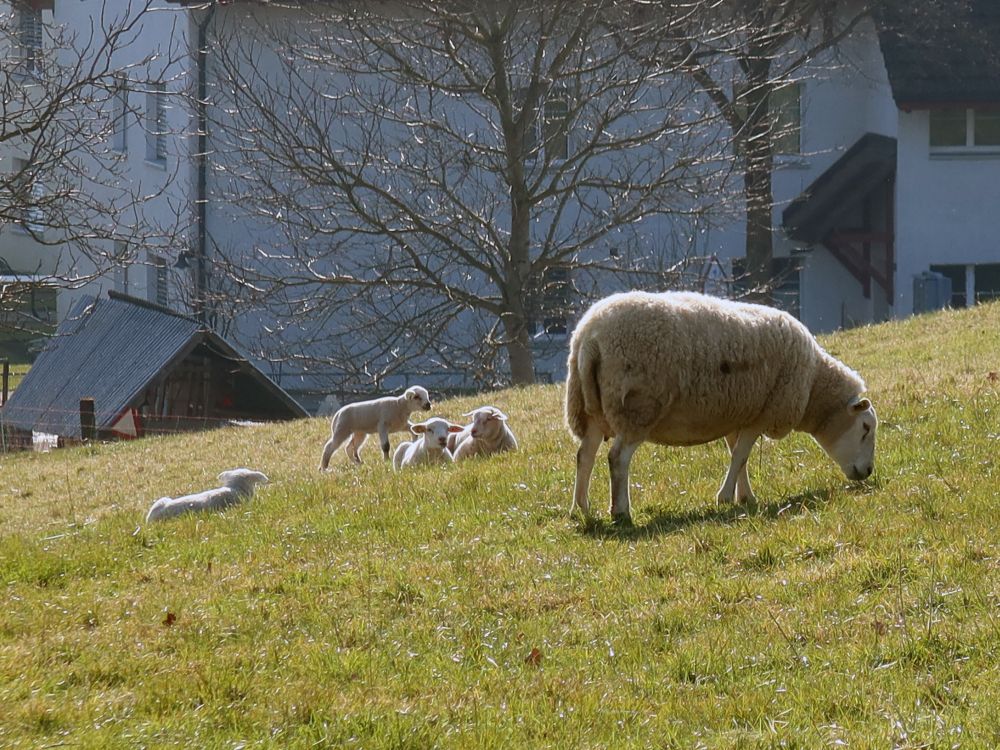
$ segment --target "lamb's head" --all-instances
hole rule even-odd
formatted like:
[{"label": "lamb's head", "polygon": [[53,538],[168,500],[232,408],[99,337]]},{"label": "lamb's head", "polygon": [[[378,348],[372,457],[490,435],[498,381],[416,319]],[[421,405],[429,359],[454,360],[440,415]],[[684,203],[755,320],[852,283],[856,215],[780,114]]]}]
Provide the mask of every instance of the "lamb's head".
[{"label": "lamb's head", "polygon": [[447,441],[449,433],[461,432],[464,428],[441,418],[432,418],[421,423],[411,424],[410,428],[414,435],[422,436],[428,450],[441,450],[447,447]]},{"label": "lamb's head", "polygon": [[424,388],[420,386],[413,386],[406,389],[404,396],[411,412],[419,410],[428,411],[432,408],[432,406],[428,391]]},{"label": "lamb's head", "polygon": [[267,484],[269,481],[268,477],[263,473],[245,468],[238,468],[222,472],[218,476],[218,480],[225,486],[234,489],[243,494],[252,494],[257,484]]},{"label": "lamb's head", "polygon": [[486,406],[462,415],[466,417],[472,417],[472,423],[470,433],[473,438],[480,438],[488,441],[494,439],[501,434],[507,419],[506,415],[497,408],[490,406]]},{"label": "lamb's head", "polygon": [[874,455],[878,420],[873,406],[867,398],[855,397],[842,409],[835,412],[814,436],[821,446],[840,467],[848,478],[854,480],[862,480],[871,475],[874,469]]}]

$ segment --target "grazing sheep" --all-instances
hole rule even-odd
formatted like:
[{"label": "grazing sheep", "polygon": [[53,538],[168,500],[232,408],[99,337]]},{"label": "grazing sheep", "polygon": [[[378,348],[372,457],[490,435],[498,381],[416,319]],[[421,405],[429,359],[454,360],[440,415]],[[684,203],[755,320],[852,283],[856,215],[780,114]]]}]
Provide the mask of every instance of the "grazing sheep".
[{"label": "grazing sheep", "polygon": [[396,471],[404,467],[428,463],[452,463],[453,457],[447,446],[449,434],[461,432],[463,427],[440,418],[433,418],[423,422],[410,425],[410,430],[419,438],[414,441],[400,443],[393,456],[393,466]]},{"label": "grazing sheep", "polygon": [[580,440],[573,505],[589,515],[588,488],[597,450],[603,439],[615,437],[609,452],[612,516],[628,519],[630,511],[628,468],[633,453],[644,440],[665,445],[696,445],[724,437],[731,452],[731,463],[716,500],[720,502],[753,500],[747,469],[749,453],[760,434],[779,439],[793,430],[809,433],[852,481],[866,479],[873,471],[877,417],[869,400],[860,396],[866,388],[860,376],[824,351],[801,323],[787,313],[765,306],[733,302],[694,293],[651,293],[633,292],[613,295],[591,306],[572,334],[566,389],[566,421],[571,432]]},{"label": "grazing sheep", "polygon": [[490,406],[484,406],[464,414],[465,417],[472,417],[472,423],[465,426],[460,433],[449,435],[448,446],[456,462],[476,456],[485,456],[510,450],[516,450],[518,446],[515,436],[507,424],[507,416],[497,408]]},{"label": "grazing sheep", "polygon": [[218,480],[223,483],[221,487],[194,494],[174,498],[163,497],[154,502],[145,518],[147,522],[170,518],[190,511],[213,510],[222,510],[239,503],[252,495],[257,484],[265,484],[269,481],[267,476],[260,472],[242,468],[239,468],[219,473]]},{"label": "grazing sheep", "polygon": [[331,422],[331,437],[324,446],[320,466],[321,471],[327,470],[331,456],[350,437],[345,450],[354,462],[360,463],[359,450],[370,434],[378,433],[384,458],[388,461],[390,452],[389,433],[408,431],[409,425],[408,418],[412,412],[419,410],[430,411],[431,403],[427,390],[420,386],[412,386],[399,396],[391,396],[350,404],[339,408]]}]

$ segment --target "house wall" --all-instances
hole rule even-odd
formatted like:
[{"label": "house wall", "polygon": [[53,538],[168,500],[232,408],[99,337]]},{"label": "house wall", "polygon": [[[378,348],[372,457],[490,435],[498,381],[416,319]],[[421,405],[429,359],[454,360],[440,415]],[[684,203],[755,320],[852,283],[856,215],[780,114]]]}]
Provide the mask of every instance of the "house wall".
[{"label": "house wall", "polygon": [[922,111],[899,112],[896,249],[897,255],[896,314],[901,316],[913,313],[913,277],[933,264],[972,264],[1000,262],[1000,154],[978,155],[931,156],[929,152],[929,112]]},{"label": "house wall", "polygon": [[[127,239],[129,258],[127,269],[109,270],[89,282],[59,291],[58,314],[60,321],[82,295],[99,295],[110,288],[156,302],[156,272],[151,263],[153,256],[163,257],[168,269],[168,284],[175,294],[187,281],[173,269],[178,253],[178,228],[190,224],[191,198],[190,162],[192,150],[187,133],[191,132],[188,107],[181,95],[187,87],[187,11],[163,0],[153,0],[147,10],[133,0],[107,0],[102,4],[57,1],[51,23],[70,30],[88,29],[97,22],[97,14],[104,13],[109,18],[138,17],[128,45],[120,47],[111,62],[112,69],[127,69],[129,113],[126,117],[125,150],[116,155],[109,132],[107,148],[116,173],[114,178],[101,162],[91,165],[95,181],[89,187],[94,197],[106,205],[108,226]],[[167,81],[167,157],[161,163],[147,158],[147,82],[160,79]],[[105,259],[96,264],[70,247],[50,248],[49,253],[58,254],[57,272],[67,277],[88,278],[108,267]],[[66,48],[59,53],[66,62],[80,56],[76,50]],[[114,117],[113,102],[107,102],[100,115],[110,120]],[[114,255],[121,248],[106,240],[101,250]]]}]

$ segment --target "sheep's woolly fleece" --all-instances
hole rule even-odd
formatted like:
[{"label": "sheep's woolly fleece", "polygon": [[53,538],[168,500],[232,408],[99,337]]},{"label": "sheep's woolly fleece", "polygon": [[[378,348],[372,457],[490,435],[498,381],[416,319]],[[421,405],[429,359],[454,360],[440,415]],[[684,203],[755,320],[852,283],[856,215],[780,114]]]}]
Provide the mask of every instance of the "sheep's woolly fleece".
[{"label": "sheep's woolly fleece", "polygon": [[210,510],[219,511],[241,502],[252,495],[257,485],[269,483],[268,477],[260,472],[244,468],[239,468],[219,473],[218,480],[222,483],[221,487],[175,498],[163,497],[154,502],[145,518],[147,522],[165,519],[189,512]]},{"label": "sheep's woolly fleece", "polygon": [[629,440],[646,440],[669,445],[693,445],[717,439],[742,428],[780,438],[795,429],[814,433],[830,415],[866,388],[860,376],[825,352],[801,323],[785,312],[763,306],[728,301],[693,293],[628,293],[612,295],[591,307],[574,330],[568,364],[566,419],[569,430],[582,439],[591,420],[596,420],[606,436],[620,435]]}]

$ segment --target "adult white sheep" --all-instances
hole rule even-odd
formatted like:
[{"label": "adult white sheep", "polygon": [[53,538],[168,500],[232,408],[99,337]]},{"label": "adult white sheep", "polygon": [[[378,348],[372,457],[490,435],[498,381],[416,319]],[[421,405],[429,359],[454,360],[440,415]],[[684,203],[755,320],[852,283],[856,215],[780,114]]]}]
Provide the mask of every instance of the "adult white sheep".
[{"label": "adult white sheep", "polygon": [[410,425],[411,432],[418,438],[414,441],[400,443],[393,456],[393,467],[397,471],[405,467],[431,463],[452,463],[453,457],[447,446],[449,434],[461,432],[463,427],[441,418],[433,418],[423,422]]},{"label": "adult white sheep", "polygon": [[466,417],[472,417],[472,422],[464,427],[461,432],[450,435],[448,439],[448,446],[456,462],[477,456],[485,456],[517,449],[517,441],[507,422],[508,418],[502,411],[492,406],[483,406],[462,415]]},{"label": "adult white sheep", "polygon": [[614,438],[609,454],[612,516],[627,519],[630,513],[628,471],[632,455],[644,440],[666,445],[696,445],[724,437],[732,458],[716,501],[753,500],[747,469],[749,453],[760,434],[779,439],[793,430],[808,432],[852,480],[866,479],[873,471],[877,419],[860,376],[824,351],[801,323],[787,313],[766,306],[726,301],[698,293],[618,293],[594,304],[581,319],[571,338],[566,389],[566,423],[580,441],[573,505],[589,515],[588,488],[597,450],[603,439]]},{"label": "adult white sheep", "polygon": [[419,385],[407,388],[400,396],[391,396],[349,404],[340,408],[331,419],[331,436],[323,448],[320,471],[327,470],[331,456],[349,437],[345,450],[354,462],[360,463],[359,450],[370,434],[379,434],[384,459],[389,460],[390,444],[389,433],[409,431],[409,415],[418,410],[430,411],[432,405],[427,390]]},{"label": "adult white sheep", "polygon": [[148,512],[146,522],[166,519],[188,512],[210,510],[219,511],[241,502],[252,495],[257,484],[265,484],[269,481],[267,476],[260,472],[244,468],[239,468],[219,473],[218,480],[222,483],[221,487],[175,498],[163,497],[155,501]]}]

